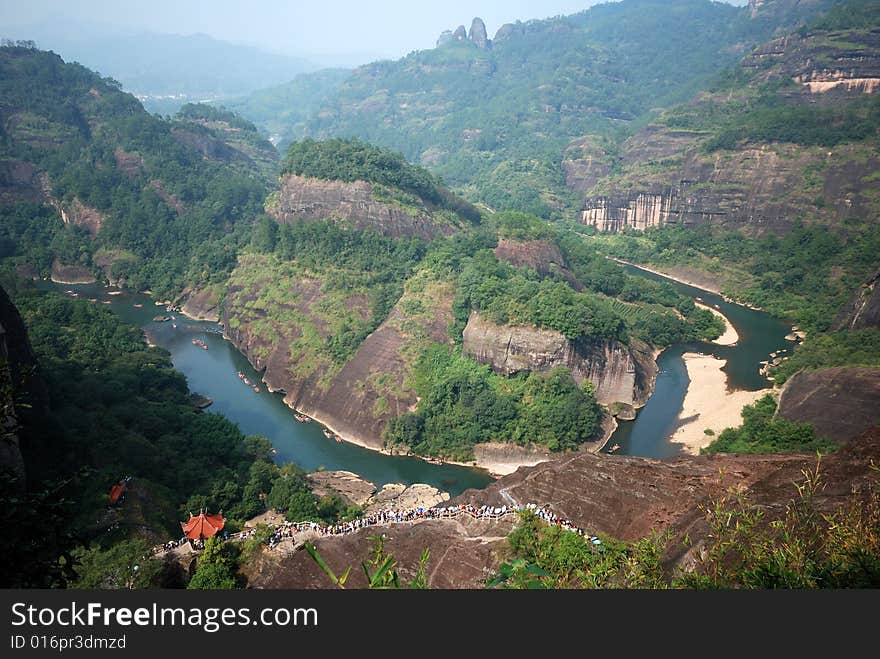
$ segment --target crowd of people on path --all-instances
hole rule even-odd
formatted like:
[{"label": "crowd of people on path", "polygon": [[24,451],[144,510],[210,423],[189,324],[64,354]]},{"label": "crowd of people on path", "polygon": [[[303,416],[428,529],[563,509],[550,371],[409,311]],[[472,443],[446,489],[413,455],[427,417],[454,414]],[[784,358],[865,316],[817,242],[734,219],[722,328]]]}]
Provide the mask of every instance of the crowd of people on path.
[{"label": "crowd of people on path", "polygon": [[[433,519],[454,519],[460,516],[466,516],[474,519],[497,520],[509,515],[514,515],[523,510],[530,510],[540,519],[546,523],[576,533],[595,545],[601,545],[601,541],[597,536],[588,534],[570,521],[545,508],[532,503],[513,506],[503,505],[498,507],[486,505],[476,506],[466,504],[426,508],[421,507],[403,510],[389,509],[375,512],[353,520],[326,525],[318,522],[309,521],[293,523],[288,521],[270,525],[271,533],[267,540],[268,548],[273,549],[286,539],[293,538],[297,533],[310,532],[321,537],[347,535],[369,527]],[[256,536],[256,528],[249,528],[240,532],[230,533],[224,531],[219,535],[225,540],[243,541]],[[156,553],[171,550],[185,543],[186,537],[178,541],[170,541],[163,546],[155,549]]]}]

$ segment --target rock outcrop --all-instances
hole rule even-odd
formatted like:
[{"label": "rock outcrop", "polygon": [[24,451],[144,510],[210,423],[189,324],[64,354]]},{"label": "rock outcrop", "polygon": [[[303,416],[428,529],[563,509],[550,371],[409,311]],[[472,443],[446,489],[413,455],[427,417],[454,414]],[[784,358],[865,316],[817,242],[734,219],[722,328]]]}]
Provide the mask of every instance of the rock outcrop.
[{"label": "rock outcrop", "polygon": [[515,23],[506,23],[499,27],[493,39],[493,43],[499,43],[509,39],[516,35],[524,34],[525,30],[524,25],[518,21]]},{"label": "rock outcrop", "polygon": [[89,269],[85,267],[76,265],[63,265],[57,258],[53,263],[51,270],[51,281],[63,284],[90,284],[96,281],[93,275]]},{"label": "rock outcrop", "polygon": [[846,329],[851,330],[880,327],[880,284],[880,271],[859,288],[835,320],[834,330]]},{"label": "rock outcrop", "polygon": [[223,141],[211,135],[206,131],[202,132],[183,128],[173,128],[172,133],[175,140],[186,147],[193,149],[202,155],[205,159],[223,162],[232,162],[238,160],[247,160],[246,156]]},{"label": "rock outcrop", "polygon": [[[793,484],[803,482],[803,470],[815,470],[816,458],[812,455],[734,455],[688,456],[662,460],[578,453],[528,468],[523,468],[479,491],[470,489],[449,503],[498,506],[524,502],[542,504],[584,529],[631,542],[655,532],[670,534],[664,563],[670,568],[690,565],[710,532],[704,508],[732,490],[741,491],[767,514],[779,516],[797,493]],[[393,553],[403,580],[412,578],[422,552],[429,548],[428,585],[433,588],[481,588],[496,570],[508,545],[506,536],[513,527],[513,517],[496,521],[459,518],[453,521],[435,520],[383,527],[387,550]],[[836,453],[821,458],[821,475],[825,487],[815,494],[812,502],[820,512],[828,512],[850,500],[853,489],[863,490],[878,478],[872,467],[880,461],[880,429],[875,428]],[[327,577],[304,551],[277,555],[266,551],[249,573],[249,585],[258,588],[328,588]],[[321,538],[315,544],[323,557],[338,574],[370,554],[369,539],[376,531],[369,527],[351,535]],[[352,570],[351,586],[365,587],[364,580]]]},{"label": "rock outcrop", "polygon": [[777,414],[790,421],[813,423],[818,435],[828,437],[838,442],[847,442],[862,434],[868,429],[880,425],[880,368],[858,367],[838,367],[811,371],[800,371],[787,380],[780,393]]},{"label": "rock outcrop", "polygon": [[[323,361],[316,354],[308,357],[309,364],[301,364],[291,358],[291,345],[306,332],[317,334],[322,342],[331,332],[321,317],[320,306],[325,300],[320,281],[301,278],[290,282],[292,293],[280,313],[299,320],[266,328],[266,319],[271,311],[254,305],[253,301],[264,282],[257,281],[247,287],[231,284],[227,291],[223,319],[225,335],[257,370],[263,371],[262,379],[270,390],[284,392],[284,401],[290,406],[327,425],[347,440],[375,449],[383,448],[382,434],[389,420],[413,409],[417,401],[416,394],[404,383],[411,369],[412,352],[418,352],[422,341],[448,343],[447,327],[453,318],[451,308],[454,295],[449,286],[432,287],[431,314],[409,315],[405,296],[397,303],[388,316],[361,344],[351,358],[340,366]],[[368,301],[363,297],[346,301],[347,306],[369,312]]]},{"label": "rock outcrop", "polygon": [[181,296],[184,301],[180,307],[182,313],[189,317],[200,321],[217,322],[220,320],[219,309],[219,295],[215,292],[209,289],[198,291],[186,289]]},{"label": "rock outcrop", "polygon": [[543,275],[550,274],[552,266],[566,268],[565,259],[557,246],[545,241],[518,241],[501,238],[493,252],[498,259],[506,261],[517,267],[528,267]]},{"label": "rock outcrop", "polygon": [[463,333],[463,352],[478,362],[489,365],[497,372],[508,376],[522,372],[546,372],[557,366],[566,366],[578,383],[588,380],[594,385],[597,400],[604,404],[619,402],[638,407],[644,405],[653,390],[657,369],[649,347],[643,344],[627,346],[615,340],[592,341],[569,341],[560,332],[528,326],[499,326],[472,312]]},{"label": "rock outcrop", "polygon": [[322,471],[309,474],[308,478],[312,484],[312,492],[318,496],[334,493],[343,497],[347,502],[362,507],[368,513],[375,511],[391,509],[404,510],[433,507],[450,499],[449,494],[429,485],[418,483],[407,486],[400,483],[386,484],[379,488],[373,483],[362,478],[353,472],[343,471]]},{"label": "rock outcrop", "polygon": [[482,19],[478,17],[474,17],[468,36],[468,39],[480,48],[485,49],[489,47],[489,42],[485,25]]},{"label": "rock outcrop", "polygon": [[86,230],[92,237],[96,236],[107,216],[100,211],[81,202],[78,198],[74,198],[73,202],[68,206],[59,205],[59,211],[63,222],[67,225],[72,225],[80,227]]},{"label": "rock outcrop", "polygon": [[493,252],[499,260],[506,261],[517,267],[527,267],[532,269],[542,276],[554,276],[565,280],[576,290],[583,290],[584,286],[568,268],[565,260],[559,248],[551,242],[537,240],[525,241],[519,241],[500,238]]},{"label": "rock outcrop", "polygon": [[322,180],[290,175],[281,178],[281,187],[277,205],[268,210],[278,222],[285,223],[331,219],[345,221],[358,230],[370,229],[391,237],[417,237],[429,240],[438,235],[451,233],[455,228],[438,219],[426,208],[416,210],[374,199],[372,183],[363,181],[347,182]]}]

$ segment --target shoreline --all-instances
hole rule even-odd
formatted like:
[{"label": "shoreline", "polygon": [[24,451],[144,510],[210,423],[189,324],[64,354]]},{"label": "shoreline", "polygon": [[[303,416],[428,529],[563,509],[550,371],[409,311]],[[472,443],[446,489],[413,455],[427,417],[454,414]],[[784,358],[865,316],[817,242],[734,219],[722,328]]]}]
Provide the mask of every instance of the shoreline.
[{"label": "shoreline", "polygon": [[710,342],[717,345],[728,346],[734,345],[739,341],[739,336],[734,326],[726,316],[718,310],[710,306],[700,302],[695,302],[696,306],[707,310],[717,317],[721,318],[725,326],[725,331],[716,339]]},{"label": "shoreline", "polygon": [[723,299],[727,303],[733,304],[757,311],[764,311],[764,309],[745,302],[738,301],[726,295],[721,291],[715,288],[711,288],[677,276],[643,265],[610,256],[606,256],[609,260],[636,268],[644,271],[691,287],[703,291],[717,295]]},{"label": "shoreline", "polygon": [[[712,443],[724,429],[742,425],[742,408],[761,398],[773,389],[768,388],[755,391],[739,390],[732,391],[728,389],[726,373],[722,370],[727,363],[727,360],[692,352],[687,352],[682,355],[688,375],[689,382],[682,409],[678,416],[678,424],[667,440],[672,444],[681,445],[683,454],[698,455],[701,449]],[[714,434],[710,436],[703,431],[710,428]]]},{"label": "shoreline", "polygon": [[605,257],[618,263],[631,266],[642,270],[698,289],[704,291],[720,296],[724,298],[724,294],[719,290],[695,283],[695,282],[660,271],[647,266],[627,261],[611,256]]}]

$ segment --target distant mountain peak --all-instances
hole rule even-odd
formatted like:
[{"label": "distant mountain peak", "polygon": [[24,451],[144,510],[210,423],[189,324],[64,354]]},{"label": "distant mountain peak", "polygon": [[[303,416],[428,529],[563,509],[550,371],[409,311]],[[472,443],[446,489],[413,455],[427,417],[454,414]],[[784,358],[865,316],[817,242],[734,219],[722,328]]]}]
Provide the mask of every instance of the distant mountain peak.
[{"label": "distant mountain peak", "polygon": [[488,48],[491,43],[488,38],[487,32],[485,24],[481,18],[475,17],[472,22],[469,33],[463,25],[459,25],[454,31],[448,30],[444,30],[437,39],[436,46],[439,47],[451,42],[459,42],[467,40],[471,41],[478,47],[482,49]]},{"label": "distant mountain peak", "polygon": [[485,24],[481,18],[475,17],[472,22],[471,28],[468,36],[469,40],[476,44],[479,47],[484,49],[488,47],[489,43]]}]

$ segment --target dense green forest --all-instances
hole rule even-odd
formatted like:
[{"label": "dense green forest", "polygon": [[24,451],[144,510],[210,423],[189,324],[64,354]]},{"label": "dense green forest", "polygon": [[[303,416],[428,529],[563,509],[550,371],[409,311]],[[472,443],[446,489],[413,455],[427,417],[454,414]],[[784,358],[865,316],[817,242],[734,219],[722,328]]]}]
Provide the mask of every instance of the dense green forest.
[{"label": "dense green forest", "polygon": [[389,422],[385,437],[388,447],[405,446],[417,454],[439,456],[460,460],[473,459],[473,445],[489,441],[510,441],[521,445],[540,444],[554,451],[574,449],[596,436],[602,414],[588,381],[582,388],[576,384],[567,369],[559,367],[545,376],[536,374],[511,378],[495,375],[490,369],[462,356],[458,350],[449,351],[445,346],[438,346],[425,352],[417,363],[414,375],[415,389],[420,398],[417,411],[405,414]]},{"label": "dense green forest", "polygon": [[594,243],[614,256],[630,261],[666,266],[685,266],[702,268],[727,284],[726,293],[737,300],[757,306],[777,316],[791,319],[808,331],[825,331],[856,288],[876,271],[877,255],[880,251],[880,233],[875,225],[859,222],[840,228],[812,225],[798,225],[782,237],[771,233],[759,238],[748,238],[738,231],[711,227],[707,225],[694,227],[670,226],[649,229],[642,233],[633,232],[620,236],[595,236]]},{"label": "dense green forest", "polygon": [[815,451],[826,453],[837,449],[837,444],[829,439],[817,436],[813,424],[792,422],[780,417],[774,417],[777,407],[776,402],[772,395],[768,394],[753,404],[745,406],[742,411],[743,424],[736,428],[727,428],[701,453],[777,453]]},{"label": "dense green forest", "polygon": [[[261,214],[268,183],[259,164],[244,151],[229,146],[221,139],[227,131],[215,131],[203,124],[205,110],[188,109],[180,119],[168,121],[146,113],[134,97],[120,91],[117,81],[103,79],[78,64],[66,64],[55,54],[22,48],[0,48],[0,94],[3,98],[0,158],[9,163],[28,163],[45,173],[48,192],[34,184],[3,204],[4,221],[0,225],[3,256],[34,265],[45,275],[56,256],[64,264],[84,266],[100,277],[106,274],[136,290],[150,288],[168,298],[179,293],[187,285],[198,287],[222,280],[234,264],[236,251],[249,239],[249,225]],[[73,209],[80,203],[103,216],[99,232],[92,238],[85,228],[62,224],[58,209]],[[265,159],[271,146],[259,138],[253,126],[236,119],[235,134],[251,134],[251,154]],[[48,206],[40,210],[20,203],[34,204],[38,197]]]},{"label": "dense green forest", "polygon": [[[663,108],[685,100],[721,70],[735,62],[748,49],[829,3],[751,18],[747,9],[705,0],[628,0],[599,4],[575,15],[509,24],[485,50],[468,40],[448,42],[436,48],[416,51],[399,60],[374,62],[337,78],[308,74],[287,85],[258,93],[231,106],[271,133],[282,135],[282,145],[304,137],[355,137],[402,152],[409,161],[421,163],[466,197],[497,209],[514,209],[555,218],[575,211],[579,200],[567,187],[565,165],[573,141],[588,134],[603,145],[605,159],[612,162],[619,143]],[[279,111],[289,113],[286,127],[278,118]]]}]

